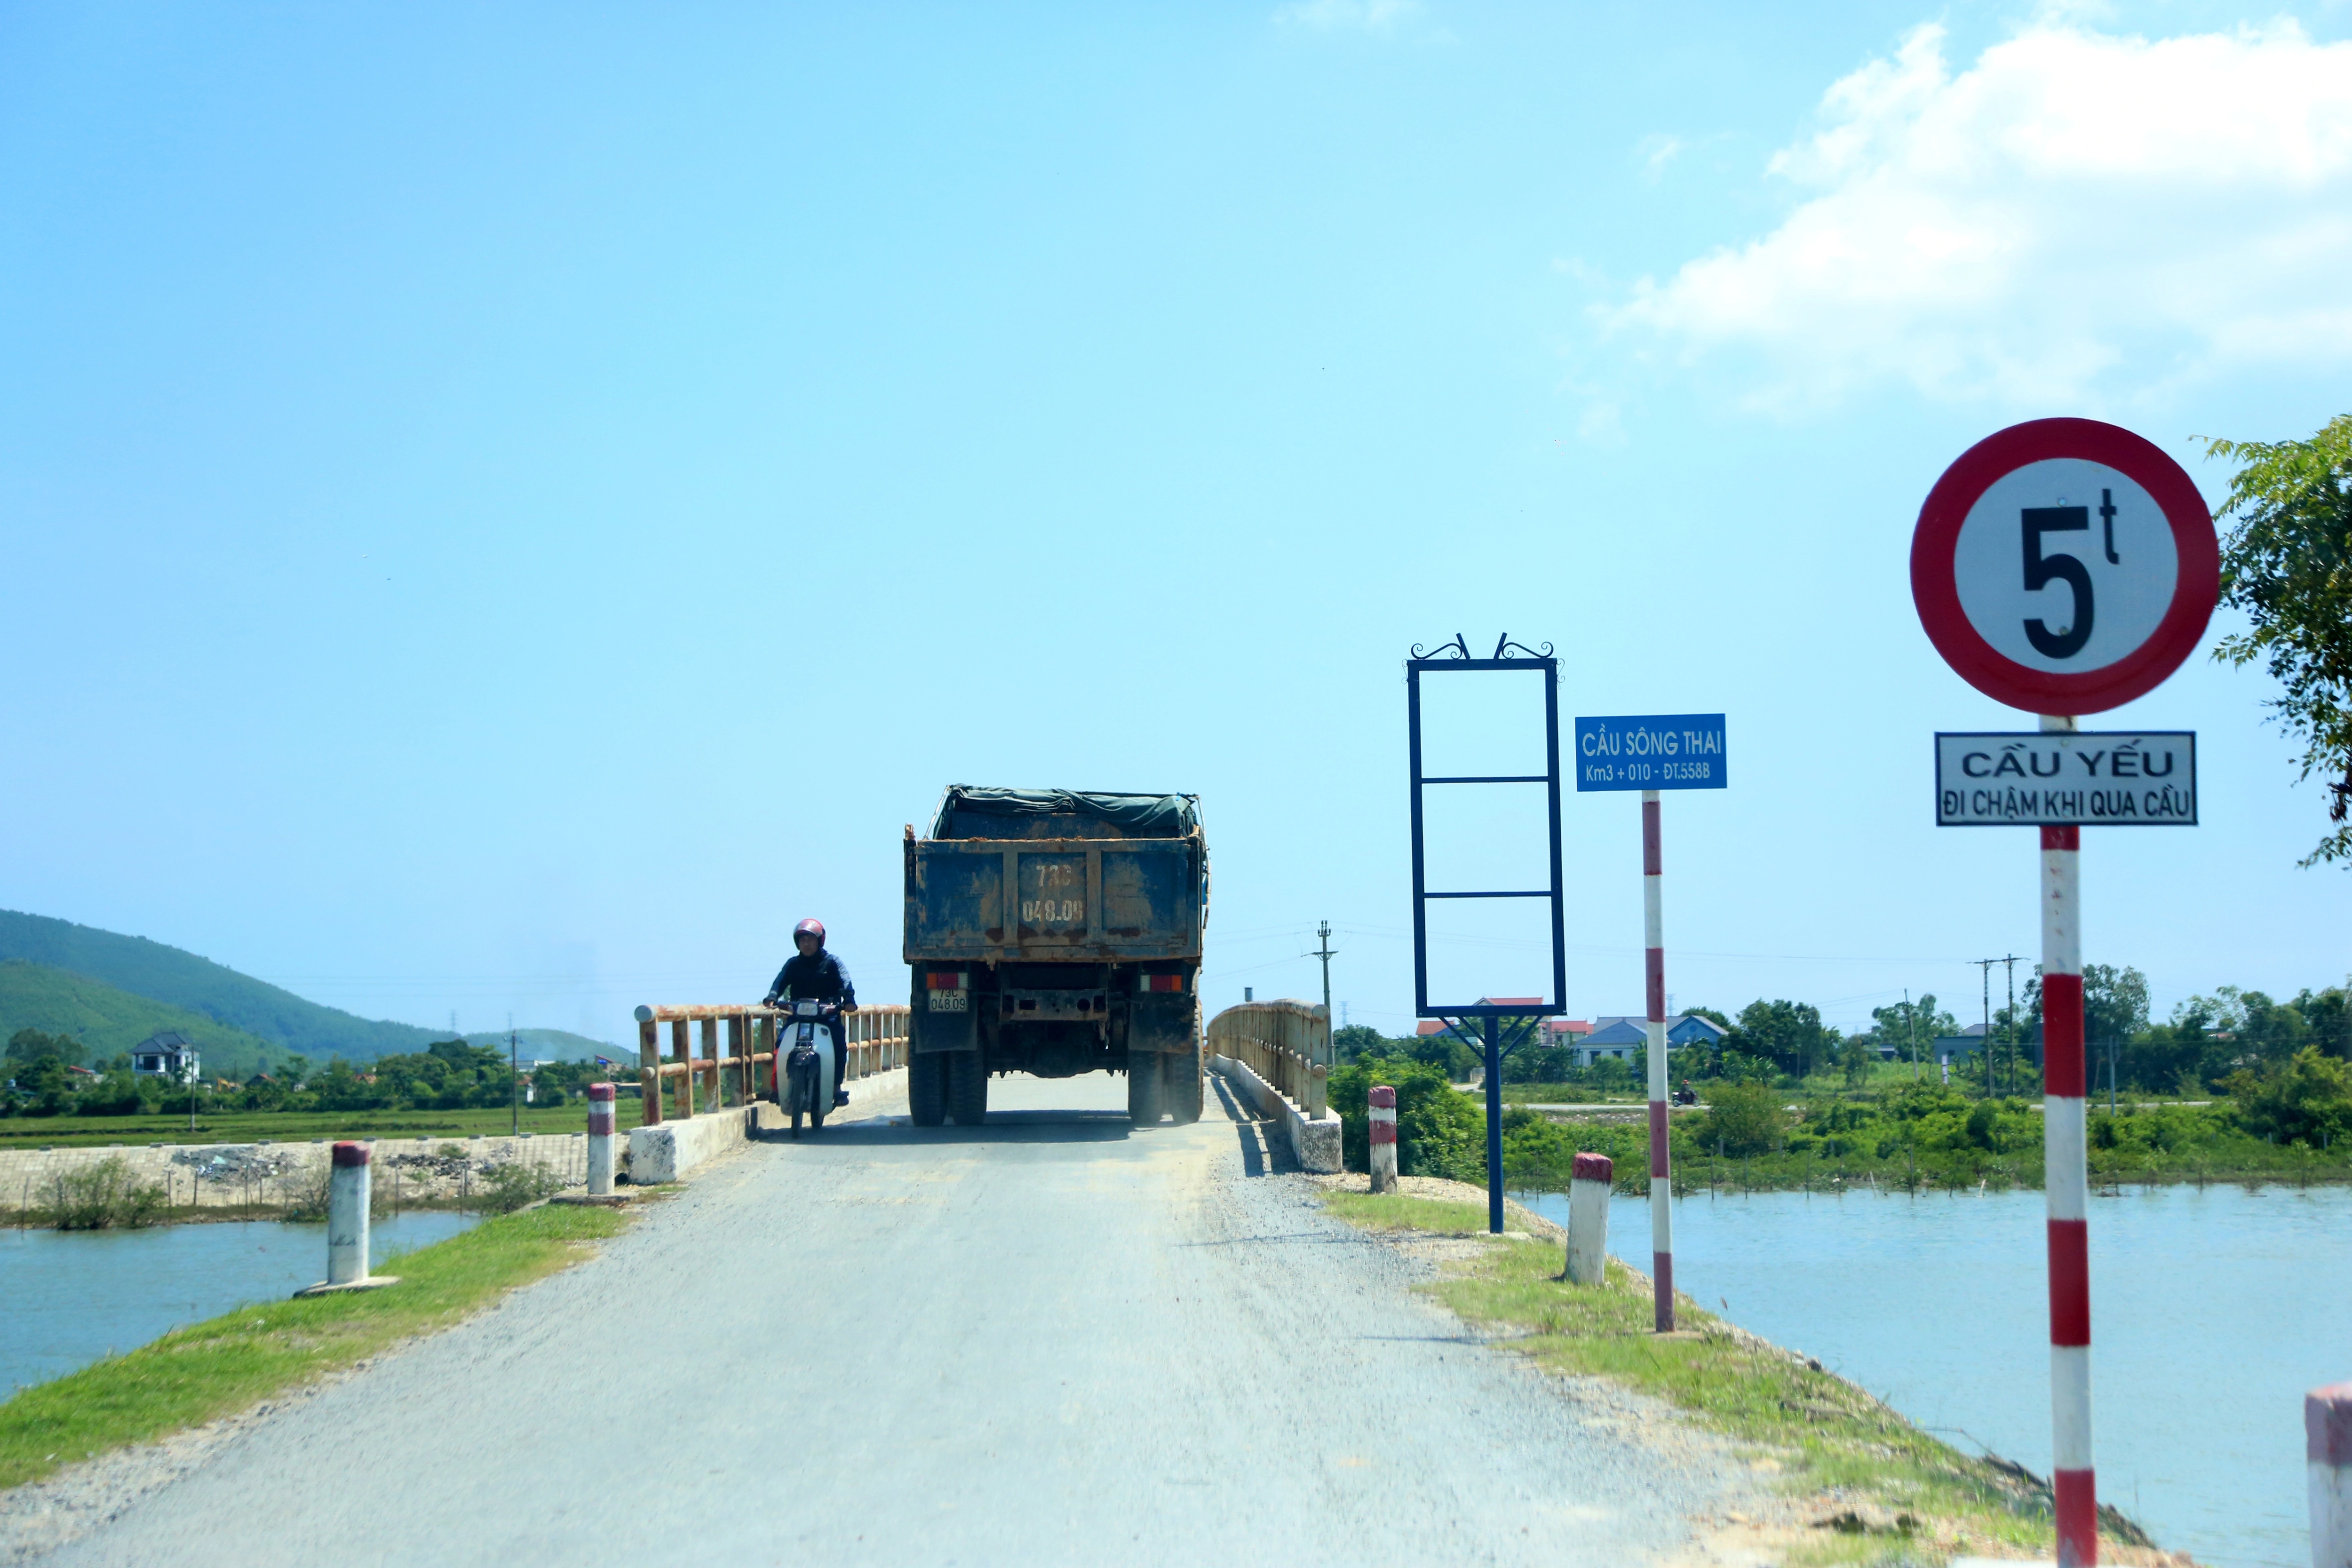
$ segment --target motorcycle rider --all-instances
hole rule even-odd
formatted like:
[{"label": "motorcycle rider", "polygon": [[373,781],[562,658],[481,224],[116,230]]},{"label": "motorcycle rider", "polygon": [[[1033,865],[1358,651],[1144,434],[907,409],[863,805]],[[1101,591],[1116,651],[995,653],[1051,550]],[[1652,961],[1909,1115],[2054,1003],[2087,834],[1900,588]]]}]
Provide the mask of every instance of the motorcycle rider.
[{"label": "motorcycle rider", "polygon": [[[794,929],[795,955],[786,961],[772,984],[763,1005],[773,1008],[783,998],[835,1003],[844,1017],[856,1010],[853,984],[845,966],[824,948],[826,931],[821,921],[811,918],[801,921]],[[845,1085],[845,1031],[837,1018],[833,1026],[835,1105],[840,1107],[849,1104]]]}]

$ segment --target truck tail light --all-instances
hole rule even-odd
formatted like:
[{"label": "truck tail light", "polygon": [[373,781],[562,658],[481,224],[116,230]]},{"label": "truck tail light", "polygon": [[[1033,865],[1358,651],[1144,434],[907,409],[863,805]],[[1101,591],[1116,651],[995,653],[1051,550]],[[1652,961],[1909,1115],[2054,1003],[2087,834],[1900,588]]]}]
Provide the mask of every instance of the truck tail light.
[{"label": "truck tail light", "polygon": [[961,990],[968,988],[968,973],[963,972],[944,972],[935,971],[927,973],[926,981],[927,988],[932,990]]},{"label": "truck tail light", "polygon": [[1181,973],[1171,974],[1141,974],[1138,976],[1138,991],[1149,993],[1181,993],[1184,989],[1184,976]]}]

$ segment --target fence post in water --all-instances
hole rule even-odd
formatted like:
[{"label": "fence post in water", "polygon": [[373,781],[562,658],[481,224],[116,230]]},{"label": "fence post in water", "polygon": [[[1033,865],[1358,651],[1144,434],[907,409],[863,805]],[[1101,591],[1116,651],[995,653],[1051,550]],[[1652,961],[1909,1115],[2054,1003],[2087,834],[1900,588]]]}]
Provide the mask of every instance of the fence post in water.
[{"label": "fence post in water", "polygon": [[1371,1193],[1393,1192],[1397,1184],[1397,1162],[1395,1090],[1392,1086],[1373,1086],[1369,1092],[1369,1162]]},{"label": "fence post in water", "polygon": [[607,1081],[588,1086],[589,1101],[586,1186],[590,1196],[608,1196],[613,1191],[614,1163],[613,1140],[615,1124],[615,1087]]},{"label": "fence post in water", "polygon": [[2305,1405],[2309,1477],[2310,1533],[2314,1568],[2352,1568],[2352,1381],[2318,1388],[2307,1394]]},{"label": "fence post in water", "polygon": [[1571,1282],[1581,1285],[1601,1284],[1605,1279],[1607,1223],[1609,1198],[1613,1182],[1613,1163],[1608,1155],[1579,1152],[1573,1158],[1565,1271]]}]

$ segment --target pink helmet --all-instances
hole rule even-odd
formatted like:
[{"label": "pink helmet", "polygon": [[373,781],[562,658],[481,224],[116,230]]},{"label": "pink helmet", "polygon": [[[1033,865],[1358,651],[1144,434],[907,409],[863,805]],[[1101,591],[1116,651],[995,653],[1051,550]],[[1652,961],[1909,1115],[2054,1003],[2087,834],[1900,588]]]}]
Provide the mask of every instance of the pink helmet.
[{"label": "pink helmet", "polygon": [[795,940],[802,935],[813,935],[823,947],[826,937],[826,931],[822,921],[814,918],[807,918],[797,923],[793,932]]}]

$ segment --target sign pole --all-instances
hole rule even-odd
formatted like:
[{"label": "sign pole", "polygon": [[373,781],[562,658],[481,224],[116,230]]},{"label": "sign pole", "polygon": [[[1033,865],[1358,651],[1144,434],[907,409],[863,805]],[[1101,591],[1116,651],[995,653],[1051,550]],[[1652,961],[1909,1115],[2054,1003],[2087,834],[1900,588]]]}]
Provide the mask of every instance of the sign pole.
[{"label": "sign pole", "polygon": [[[2053,1475],[2058,1557],[2063,1568],[2086,1568],[2096,1562],[2096,1510],[2090,1404],[2090,1317],[2087,1257],[2084,1015],[2081,963],[2079,826],[2041,827],[2045,1167],[2053,1432]],[[2044,715],[2039,722],[2044,733],[2074,730],[2074,718]]]},{"label": "sign pole", "polygon": [[1500,1020],[1490,1013],[1483,1018],[1486,1090],[1489,1234],[1501,1235],[1505,1228],[1503,1181],[1500,1027]]},{"label": "sign pole", "polygon": [[1642,798],[1649,1101],[1649,1189],[1653,1234],[1654,1314],[1655,1331],[1671,1332],[1675,1326],[1668,1095],[1669,1086],[1665,1015],[1662,908],[1661,797],[1657,790],[1644,790]]}]

